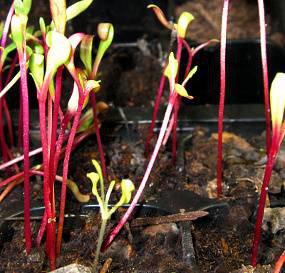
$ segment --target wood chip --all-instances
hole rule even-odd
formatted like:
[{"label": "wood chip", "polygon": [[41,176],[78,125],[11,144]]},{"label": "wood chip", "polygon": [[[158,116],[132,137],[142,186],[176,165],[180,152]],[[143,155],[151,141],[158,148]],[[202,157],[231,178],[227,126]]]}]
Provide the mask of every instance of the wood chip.
[{"label": "wood chip", "polygon": [[100,273],[106,273],[108,270],[112,262],[112,258],[108,258],[104,263],[100,271]]},{"label": "wood chip", "polygon": [[150,217],[140,218],[134,219],[131,223],[131,227],[136,227],[150,225],[157,225],[167,223],[171,223],[188,221],[192,221],[204,216],[208,215],[208,212],[204,211],[193,211],[191,212],[186,212],[175,214],[163,216],[155,217]]}]

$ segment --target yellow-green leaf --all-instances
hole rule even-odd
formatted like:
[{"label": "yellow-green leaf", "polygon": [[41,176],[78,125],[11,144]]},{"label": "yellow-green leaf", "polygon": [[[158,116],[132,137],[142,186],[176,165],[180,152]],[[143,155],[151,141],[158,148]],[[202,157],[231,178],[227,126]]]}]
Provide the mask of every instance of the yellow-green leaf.
[{"label": "yellow-green leaf", "polygon": [[178,36],[184,39],[185,38],[187,29],[189,24],[194,18],[194,17],[191,13],[187,12],[183,12],[180,16],[178,20],[177,26],[177,30]]},{"label": "yellow-green leaf", "polygon": [[270,93],[270,98],[271,114],[273,133],[275,129],[279,131],[282,125],[284,113],[285,103],[285,73],[277,73],[272,83]]},{"label": "yellow-green leaf", "polygon": [[191,69],[187,76],[184,80],[182,84],[184,87],[189,80],[190,80],[197,71],[198,67],[196,66],[192,69]]},{"label": "yellow-green leaf", "polygon": [[123,201],[124,199],[123,203],[126,204],[130,202],[132,193],[135,189],[135,187],[133,183],[130,179],[122,179],[121,185],[122,197]]},{"label": "yellow-green leaf", "polygon": [[53,20],[55,26],[55,30],[60,33],[64,34],[66,25],[66,0],[50,0],[50,8],[52,16],[52,20]]},{"label": "yellow-green leaf", "polygon": [[44,73],[44,56],[41,54],[35,53],[31,55],[29,62],[29,68],[31,72],[31,74],[34,80],[36,86],[38,90],[40,89],[43,83]]},{"label": "yellow-green leaf", "polygon": [[174,54],[172,51],[169,56],[169,59],[168,64],[164,72],[165,75],[169,80],[170,81],[172,86],[174,86],[175,80],[178,70],[178,62],[174,56]]},{"label": "yellow-green leaf", "polygon": [[92,48],[94,35],[85,35],[80,45],[80,58],[84,65],[87,71],[88,75],[90,75],[92,71]]},{"label": "yellow-green leaf", "polygon": [[176,93],[177,93],[181,96],[185,97],[189,99],[193,99],[193,97],[189,95],[188,94],[187,90],[180,84],[175,84],[175,89]]},{"label": "yellow-green leaf", "polygon": [[77,16],[84,11],[90,6],[93,1],[94,0],[83,0],[75,3],[68,7],[66,11],[66,18],[68,22],[70,20]]}]

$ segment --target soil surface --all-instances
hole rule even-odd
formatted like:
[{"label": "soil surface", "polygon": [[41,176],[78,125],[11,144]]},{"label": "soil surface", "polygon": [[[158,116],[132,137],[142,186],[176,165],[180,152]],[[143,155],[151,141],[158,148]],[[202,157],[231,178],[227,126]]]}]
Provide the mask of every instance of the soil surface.
[{"label": "soil surface", "polygon": [[[256,209],[257,195],[260,188],[264,169],[264,152],[262,148],[264,139],[259,136],[246,140],[234,134],[224,133],[224,193],[221,200],[229,205],[229,212],[210,212],[210,216],[194,221],[191,230],[193,238],[196,260],[196,265],[191,268],[183,258],[183,251],[181,245],[181,223],[168,223],[150,226],[132,227],[132,222],[124,229],[109,250],[101,255],[101,263],[111,258],[108,272],[129,272],[154,273],[163,272],[167,273],[176,272],[241,272],[242,267],[249,264],[254,224],[254,213]],[[209,132],[207,128],[198,127],[192,132],[192,136],[186,144],[184,151],[184,169],[183,160],[178,162],[177,168],[171,162],[171,155],[166,149],[159,157],[149,181],[143,200],[147,202],[160,197],[165,190],[180,190],[195,191],[199,196],[215,198],[216,192],[215,185],[216,135]],[[58,267],[75,262],[90,266],[94,258],[100,220],[99,214],[90,211],[85,216],[66,220],[62,253],[58,260]],[[141,179],[145,167],[146,159],[143,154],[143,140],[131,141],[130,138],[121,136],[110,139],[106,146],[109,177],[119,182],[121,178],[131,178],[137,186]],[[22,222],[14,222],[9,224],[5,232],[7,239],[1,251],[0,262],[0,272],[45,272],[48,263],[44,257],[44,247],[38,251],[36,249],[27,257],[24,250],[23,231]],[[91,193],[91,183],[86,177],[86,173],[94,170],[90,160],[98,157],[93,139],[89,139],[84,145],[76,151],[72,158],[71,165],[70,178],[78,182],[80,189],[83,193]],[[271,228],[274,224],[269,218],[269,223],[263,224],[268,228],[263,233],[259,260],[261,264],[254,272],[271,272],[271,266],[283,250],[285,234],[285,227],[280,227],[274,235]],[[270,190],[270,198],[267,207],[283,199],[281,190],[284,176],[281,171],[283,162],[281,157],[273,174]],[[74,198],[70,192],[67,211],[76,213],[81,205]],[[137,140],[145,133],[145,126],[136,127],[132,128]],[[109,224],[107,230],[111,230],[124,210],[120,209]],[[39,222],[33,222],[32,226],[34,237],[39,227]],[[112,198],[112,202],[116,202],[120,190]],[[144,217],[151,217],[154,215],[144,215]],[[78,162],[82,163],[79,168]]]}]

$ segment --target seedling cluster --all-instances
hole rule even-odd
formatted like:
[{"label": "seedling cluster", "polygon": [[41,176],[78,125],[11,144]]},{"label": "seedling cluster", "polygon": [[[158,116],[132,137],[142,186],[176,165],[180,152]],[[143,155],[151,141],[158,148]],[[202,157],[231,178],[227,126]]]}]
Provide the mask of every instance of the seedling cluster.
[{"label": "seedling cluster", "polygon": [[[120,200],[110,207],[109,203],[116,181],[112,180],[106,188],[105,181],[108,177],[100,131],[99,113],[108,107],[102,102],[97,102],[96,95],[100,88],[100,77],[98,73],[100,64],[114,37],[114,29],[111,23],[99,23],[97,31],[99,42],[95,57],[93,59],[93,35],[82,33],[76,33],[66,37],[66,23],[86,10],[94,0],[81,0],[67,7],[65,0],[49,0],[52,22],[45,22],[43,18],[39,18],[39,30],[27,26],[30,9],[32,4],[32,0],[16,0],[11,4],[5,23],[1,25],[0,70],[0,141],[2,160],[0,170],[6,169],[10,175],[0,183],[0,188],[7,187],[0,194],[1,202],[15,186],[23,182],[24,186],[24,233],[27,256],[30,252],[32,247],[30,216],[30,177],[36,175],[43,177],[43,196],[45,210],[37,236],[36,243],[40,247],[44,234],[46,238],[45,243],[46,254],[49,260],[50,269],[56,269],[56,259],[60,254],[64,221],[67,187],[69,187],[79,202],[88,202],[91,196],[81,194],[76,183],[68,178],[69,163],[72,151],[90,135],[95,133],[97,141],[101,167],[97,160],[92,161],[96,171],[86,174],[92,183],[92,192],[98,201],[102,220],[93,267],[94,273],[97,270],[100,252],[109,246],[131,215],[143,192],[162,146],[166,144],[172,134],[172,161],[176,162],[178,116],[182,97],[189,99],[194,99],[186,89],[187,82],[200,71],[197,66],[192,67],[193,59],[200,50],[218,40],[211,40],[195,48],[191,48],[185,39],[187,30],[195,16],[187,12],[183,12],[176,23],[170,22],[159,7],[155,5],[149,5],[162,25],[169,29],[175,38],[175,44],[171,48],[165,63],[156,98],[151,122],[144,150],[149,158],[144,175],[132,199],[132,193],[135,189],[134,185],[129,179],[123,179],[120,184],[121,194]],[[258,0],[260,19],[261,50],[263,73],[265,115],[266,119],[266,145],[268,158],[259,202],[253,246],[252,265],[256,266],[265,202],[273,167],[285,133],[283,118],[285,103],[285,74],[278,73],[272,84],[269,101],[269,90],[266,51],[265,21],[263,1]],[[218,127],[217,196],[222,197],[222,141],[224,104],[226,85],[226,45],[227,23],[229,0],[224,0],[220,48],[220,98]],[[6,99],[17,81],[20,81],[20,104],[17,149],[22,155],[16,157],[12,149],[15,145],[12,121]],[[29,126],[30,122],[30,92],[36,92],[38,103],[38,111],[41,143],[41,147],[31,151]],[[153,150],[151,144],[158,112],[167,81],[169,89],[167,106],[165,110],[161,127]],[[127,203],[131,204],[117,225],[103,242],[106,226],[112,215],[117,209]],[[62,94],[70,90],[62,90],[63,75],[66,71],[74,83],[66,107],[62,106]],[[56,213],[55,181],[61,181],[61,187],[58,218]],[[181,54],[183,49],[187,52],[188,60],[184,72],[181,66]],[[42,154],[42,162],[34,166],[30,165],[30,158],[38,154]],[[284,261],[284,252],[276,266],[275,272],[279,271]],[[36,88],[29,90],[28,79],[31,75]],[[62,176],[58,176],[60,159],[63,161]],[[8,136],[4,133],[4,116],[8,130]],[[75,60],[77,51],[79,51],[80,65]],[[19,164],[23,160],[22,171]]]}]

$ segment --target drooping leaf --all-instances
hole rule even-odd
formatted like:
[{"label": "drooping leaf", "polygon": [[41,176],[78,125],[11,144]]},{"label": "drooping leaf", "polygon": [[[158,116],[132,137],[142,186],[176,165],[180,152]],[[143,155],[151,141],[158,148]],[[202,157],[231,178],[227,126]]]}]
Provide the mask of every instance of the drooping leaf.
[{"label": "drooping leaf", "polygon": [[66,18],[68,22],[70,20],[77,16],[84,11],[90,6],[93,1],[94,0],[82,0],[73,4],[67,8],[66,13]]},{"label": "drooping leaf", "polygon": [[151,4],[147,6],[147,8],[151,8],[154,12],[161,24],[165,26],[167,28],[171,30],[173,29],[173,24],[170,23],[166,18],[166,17],[162,11],[157,5]]}]

